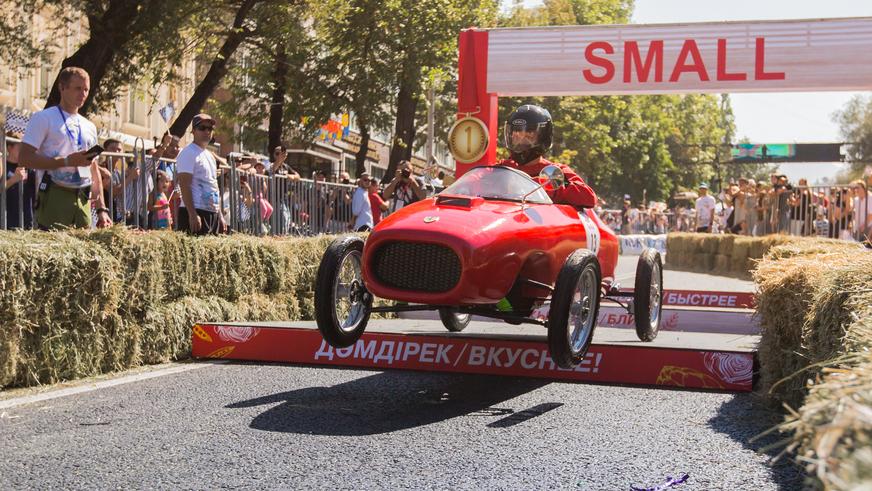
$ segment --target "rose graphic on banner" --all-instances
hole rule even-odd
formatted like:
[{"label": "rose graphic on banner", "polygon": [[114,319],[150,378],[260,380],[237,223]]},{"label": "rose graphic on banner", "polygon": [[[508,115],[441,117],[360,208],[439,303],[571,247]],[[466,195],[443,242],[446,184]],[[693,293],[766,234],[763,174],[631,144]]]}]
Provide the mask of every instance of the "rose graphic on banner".
[{"label": "rose graphic on banner", "polygon": [[238,343],[245,343],[257,335],[258,330],[253,327],[245,326],[216,326],[214,329],[220,339],[227,342]]},{"label": "rose graphic on banner", "polygon": [[713,352],[708,352],[704,354],[704,363],[708,371],[720,379],[732,384],[749,384],[752,378],[753,362],[750,356],[735,353]]}]

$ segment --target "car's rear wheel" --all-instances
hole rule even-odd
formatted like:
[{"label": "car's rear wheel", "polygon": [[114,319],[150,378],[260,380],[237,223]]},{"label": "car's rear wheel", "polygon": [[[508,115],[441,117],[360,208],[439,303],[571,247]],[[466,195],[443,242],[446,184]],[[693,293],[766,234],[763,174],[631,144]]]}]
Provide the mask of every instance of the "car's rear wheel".
[{"label": "car's rear wheel", "polygon": [[640,340],[647,342],[653,341],[657,336],[662,316],[662,262],[660,254],[657,250],[649,248],[644,250],[638,261],[637,265],[634,288],[634,316],[636,332]]},{"label": "car's rear wheel", "polygon": [[345,237],[334,240],[324,254],[317,273],[315,292],[315,315],[318,328],[324,338],[331,346],[340,347],[352,346],[362,335],[371,314],[372,296],[365,288],[362,273],[362,254],[364,242],[358,237]]},{"label": "car's rear wheel", "polygon": [[471,315],[457,312],[457,309],[448,307],[443,307],[438,309],[440,318],[444,326],[451,332],[459,332],[464,330],[468,325],[470,321]]},{"label": "car's rear wheel", "polygon": [[579,364],[585,356],[591,344],[597,320],[601,293],[601,272],[598,259],[592,251],[585,249],[579,249],[572,253],[566,260],[559,273],[552,296],[548,319],[548,338],[550,353],[553,360],[560,368],[570,368]]}]

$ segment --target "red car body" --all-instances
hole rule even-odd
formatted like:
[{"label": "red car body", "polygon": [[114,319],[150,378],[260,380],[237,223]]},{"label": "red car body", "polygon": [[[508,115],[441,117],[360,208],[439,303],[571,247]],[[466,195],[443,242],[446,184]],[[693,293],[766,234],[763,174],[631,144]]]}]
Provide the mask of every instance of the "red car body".
[{"label": "red car body", "polygon": [[[468,306],[494,304],[511,294],[532,300],[545,300],[551,291],[535,283],[553,287],[566,258],[580,247],[596,251],[604,283],[611,282],[619,254],[617,236],[591,210],[577,211],[573,206],[548,203],[525,203],[487,199],[473,196],[440,194],[405,207],[382,220],[367,239],[364,247],[362,266],[365,287],[377,297],[399,301],[446,306]],[[519,277],[530,281],[518,282]]]}]

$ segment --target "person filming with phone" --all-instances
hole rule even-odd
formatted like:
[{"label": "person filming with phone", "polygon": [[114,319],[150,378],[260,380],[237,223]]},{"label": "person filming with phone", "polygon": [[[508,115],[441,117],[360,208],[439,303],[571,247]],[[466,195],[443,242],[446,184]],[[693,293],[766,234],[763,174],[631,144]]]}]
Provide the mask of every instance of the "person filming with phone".
[{"label": "person filming with phone", "polygon": [[422,199],[425,197],[425,193],[413,176],[411,163],[407,160],[403,160],[398,163],[395,177],[387,186],[383,193],[384,200],[391,200],[390,211],[393,212]]},{"label": "person filming with phone", "polygon": [[59,74],[60,103],[32,115],[22,140],[20,159],[23,165],[37,170],[37,223],[41,231],[72,227],[88,229],[91,225],[91,198],[96,203],[97,228],[111,227],[112,221],[104,200],[101,177],[96,158],[103,150],[97,143],[97,131],[95,125],[78,113],[87,99],[91,87],[88,72],[79,67],[65,67]]}]

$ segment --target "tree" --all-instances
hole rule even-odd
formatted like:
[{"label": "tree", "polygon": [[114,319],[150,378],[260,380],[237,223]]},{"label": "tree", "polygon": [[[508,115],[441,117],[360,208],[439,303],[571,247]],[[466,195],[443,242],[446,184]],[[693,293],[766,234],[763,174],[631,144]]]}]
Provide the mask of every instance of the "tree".
[{"label": "tree", "polygon": [[872,97],[865,97],[858,95],[850,99],[841,110],[836,111],[833,115],[833,120],[839,125],[841,137],[848,143],[848,156],[850,161],[851,169],[849,178],[855,178],[861,175],[864,169],[872,160]]},{"label": "tree", "polygon": [[[210,99],[209,105],[222,120],[234,121],[241,131],[233,137],[241,140],[247,148],[257,148],[266,152],[284,142],[309,143],[314,133],[341,104],[332,92],[332,68],[324,65],[321,59],[323,49],[312,26],[315,17],[309,4],[300,2],[275,4],[264,15],[257,18],[258,30],[243,41],[242,55],[228,64],[228,72],[222,80],[222,87],[228,92]],[[267,133],[263,134],[259,129],[264,122],[268,113]]]},{"label": "tree", "polygon": [[[179,65],[186,48],[185,43],[180,43],[178,35],[191,17],[201,6],[197,0],[185,2],[178,0],[42,0],[35,3],[15,0],[15,3],[36,5],[38,9],[48,9],[57,13],[64,23],[78,22],[84,15],[88,20],[88,39],[61,63],[61,68],[76,66],[86,69],[91,78],[91,91],[81,111],[86,114],[109,107],[125,87],[135,84],[147,74],[156,84],[173,78],[173,72],[165,67]],[[61,100],[56,79],[46,102],[46,107],[55,105]]]},{"label": "tree", "polygon": [[394,97],[392,86],[397,68],[396,55],[391,49],[390,30],[388,26],[396,20],[392,16],[393,11],[378,0],[327,0],[317,12],[315,28],[317,39],[324,50],[318,61],[325,91],[335,98],[337,104],[336,112],[349,111],[354,113],[361,137],[360,146],[355,156],[357,174],[364,172],[371,130],[388,128]]},{"label": "tree", "polygon": [[416,110],[426,88],[421,82],[436,78],[431,72],[444,71],[450,66],[456,68],[458,35],[462,28],[472,25],[482,26],[493,25],[497,10],[497,3],[491,0],[482,2],[474,0],[397,0],[386,5],[395,10],[395,22],[389,26],[394,33],[388,37],[393,40],[395,45],[394,51],[398,54],[396,89],[395,125],[387,176],[393,176],[398,161],[411,159],[416,133]]},{"label": "tree", "polygon": [[[195,115],[200,112],[207,101],[229,70],[229,63],[239,47],[245,40],[254,36],[258,31],[257,15],[267,16],[269,12],[267,4],[272,2],[265,0],[241,0],[238,2],[230,1],[225,5],[229,10],[213,9],[208,10],[202,21],[211,20],[218,28],[217,38],[223,38],[223,42],[215,54],[207,71],[196,86],[193,94],[180,111],[169,130],[172,135],[183,135]],[[229,26],[222,28],[226,20],[232,17],[232,21]],[[214,11],[216,15],[207,15]]]},{"label": "tree", "polygon": [[[51,53],[58,48],[55,38],[47,36],[43,40],[36,37],[31,25],[32,21],[45,6],[44,2],[16,0],[16,1],[4,3],[4,8],[0,10],[0,58],[9,66],[14,69],[23,68],[33,68],[45,64],[51,63]],[[61,17],[59,25],[68,20],[65,15]]]}]

